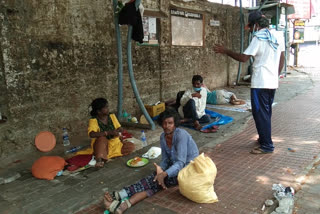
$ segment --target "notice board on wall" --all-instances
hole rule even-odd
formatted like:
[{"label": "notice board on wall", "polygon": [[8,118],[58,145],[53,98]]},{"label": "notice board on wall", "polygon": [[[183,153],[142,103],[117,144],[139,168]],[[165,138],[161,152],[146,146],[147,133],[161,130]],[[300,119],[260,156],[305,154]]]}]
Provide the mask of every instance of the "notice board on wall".
[{"label": "notice board on wall", "polygon": [[142,19],[144,34],[143,43],[148,44],[158,44],[158,24],[157,25],[158,21],[157,18],[153,17],[148,17],[144,16]]},{"label": "notice board on wall", "polygon": [[203,46],[204,30],[204,26],[203,15],[199,13],[189,12],[175,9],[171,9],[170,11],[171,17],[171,23],[172,41],[172,45],[183,46]]}]

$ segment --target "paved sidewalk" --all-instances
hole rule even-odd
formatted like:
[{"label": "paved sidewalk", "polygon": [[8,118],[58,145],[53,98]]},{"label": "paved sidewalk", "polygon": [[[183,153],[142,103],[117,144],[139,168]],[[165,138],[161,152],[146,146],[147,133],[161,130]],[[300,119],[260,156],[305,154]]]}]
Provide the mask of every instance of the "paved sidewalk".
[{"label": "paved sidewalk", "polygon": [[[316,161],[312,166],[309,166],[310,171],[305,178],[302,186],[295,196],[295,206],[293,212],[295,214],[319,214],[320,212],[320,159],[319,155]],[[303,72],[307,73],[316,84],[319,84],[320,80],[320,64],[316,52],[320,53],[320,45],[311,49],[306,48],[302,51],[310,53],[301,55],[305,58],[302,58],[302,62],[304,63]],[[314,119],[320,119],[318,118],[314,117]]]},{"label": "paved sidewalk", "polygon": [[319,202],[320,196],[320,158],[314,165],[311,170],[308,174],[304,183],[301,189],[302,190],[299,190],[295,196],[295,201],[294,214],[319,214],[320,212],[320,200]]},{"label": "paved sidewalk", "polygon": [[[218,172],[214,187],[219,198],[219,202],[212,204],[197,204],[186,199],[179,194],[177,187],[161,192],[131,208],[127,213],[159,213],[163,214],[180,213],[221,213],[225,214],[234,213],[262,213],[261,208],[264,200],[272,198],[272,183],[279,183],[292,186],[299,190],[302,181],[307,172],[306,167],[311,166],[320,153],[319,138],[320,112],[319,107],[320,96],[318,92],[320,88],[319,82],[315,82],[315,87],[305,92],[311,83],[307,75],[302,75],[298,73],[281,80],[281,85],[276,96],[277,105],[273,108],[273,138],[275,142],[276,149],[273,154],[261,155],[252,155],[248,152],[255,146],[254,141],[257,137],[254,123],[251,119],[247,124],[248,117],[251,118],[250,113],[233,113],[234,123],[221,127],[218,133],[204,134],[188,129],[193,136],[201,151],[207,152],[217,166]],[[0,213],[16,214],[25,213],[32,214],[43,213],[47,214],[76,213],[99,214],[103,213],[102,200],[103,191],[117,190],[149,174],[153,169],[152,164],[136,169],[124,167],[126,162],[129,158],[143,154],[149,148],[145,148],[128,157],[118,158],[108,164],[101,170],[89,169],[75,176],[66,176],[58,177],[52,181],[38,180],[33,178],[28,167],[20,172],[22,176],[14,182],[0,186]],[[240,97],[244,96],[250,89],[244,87],[238,87],[234,90],[239,90]],[[148,133],[158,136],[161,131],[159,127],[156,131]],[[31,159],[25,165],[30,167],[32,163]],[[228,115],[232,112],[218,112]],[[159,146],[155,139],[153,146]],[[289,101],[289,97],[299,95]],[[287,149],[292,148],[295,152],[291,152]],[[154,161],[159,162],[160,158]]]},{"label": "paved sidewalk", "polygon": [[[305,93],[300,95],[289,101],[275,106],[273,110],[273,138],[276,148],[274,154],[256,155],[249,154],[249,152],[255,145],[254,141],[257,137],[255,126],[253,120],[250,120],[248,125],[245,130],[213,148],[204,146],[200,149],[209,154],[217,166],[218,172],[215,182],[215,190],[219,198],[219,202],[212,204],[197,204],[186,199],[179,194],[178,188],[173,188],[162,192],[146,200],[142,204],[132,208],[126,213],[142,213],[143,207],[153,207],[153,211],[157,210],[161,207],[165,209],[168,214],[171,210],[175,213],[201,213],[230,214],[235,213],[239,214],[262,213],[261,209],[265,200],[273,198],[272,193],[272,184],[278,183],[300,189],[308,168],[319,157],[320,151],[320,145],[319,141],[320,137],[320,108],[320,85],[318,81],[315,87]],[[79,213],[102,213],[101,202],[91,206]]]}]

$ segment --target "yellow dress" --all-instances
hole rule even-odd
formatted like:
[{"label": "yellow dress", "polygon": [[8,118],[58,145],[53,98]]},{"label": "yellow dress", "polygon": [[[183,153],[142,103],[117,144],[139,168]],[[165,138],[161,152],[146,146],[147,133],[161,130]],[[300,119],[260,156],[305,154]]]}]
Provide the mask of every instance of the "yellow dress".
[{"label": "yellow dress", "polygon": [[[122,156],[121,150],[123,145],[118,136],[108,140],[108,159],[120,156]],[[88,136],[92,131],[96,132],[100,132],[100,128],[98,124],[98,122],[96,118],[93,118],[89,120],[88,131]],[[91,147],[85,150],[80,151],[76,153],[77,155],[92,154],[93,154],[93,146],[96,140],[96,138],[92,138],[91,141]],[[121,126],[115,115],[116,114],[110,114],[110,117],[113,123],[115,129],[117,129]]]}]

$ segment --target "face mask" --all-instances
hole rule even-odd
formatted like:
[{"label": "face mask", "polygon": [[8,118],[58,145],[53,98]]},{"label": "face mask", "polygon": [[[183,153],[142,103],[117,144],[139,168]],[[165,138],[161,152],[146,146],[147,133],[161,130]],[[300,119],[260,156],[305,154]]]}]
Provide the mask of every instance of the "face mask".
[{"label": "face mask", "polygon": [[199,88],[193,87],[194,91],[198,92],[201,91],[201,88]]}]

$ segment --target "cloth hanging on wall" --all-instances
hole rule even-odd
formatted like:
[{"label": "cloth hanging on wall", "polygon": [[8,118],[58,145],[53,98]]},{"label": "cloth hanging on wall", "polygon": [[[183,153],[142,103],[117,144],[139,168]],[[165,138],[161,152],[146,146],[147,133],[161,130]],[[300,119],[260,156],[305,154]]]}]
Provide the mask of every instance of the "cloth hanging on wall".
[{"label": "cloth hanging on wall", "polygon": [[132,39],[140,43],[143,43],[144,32],[143,31],[142,18],[139,9],[137,10],[135,5],[135,1],[125,4],[124,6],[120,12],[119,15],[119,24],[124,25],[131,25],[133,29],[132,30]]}]

